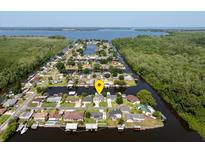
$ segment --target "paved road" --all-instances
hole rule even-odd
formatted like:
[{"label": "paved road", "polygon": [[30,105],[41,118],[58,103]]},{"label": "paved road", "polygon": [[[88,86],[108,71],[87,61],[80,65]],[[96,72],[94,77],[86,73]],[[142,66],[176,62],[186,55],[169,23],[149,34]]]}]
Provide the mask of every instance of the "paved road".
[{"label": "paved road", "polygon": [[2,132],[8,125],[9,121],[15,117],[19,116],[19,115],[22,111],[26,109],[30,101],[35,97],[36,93],[31,94],[25,101],[24,101],[22,105],[21,105],[17,108],[15,113],[8,118],[0,127],[0,132]]}]

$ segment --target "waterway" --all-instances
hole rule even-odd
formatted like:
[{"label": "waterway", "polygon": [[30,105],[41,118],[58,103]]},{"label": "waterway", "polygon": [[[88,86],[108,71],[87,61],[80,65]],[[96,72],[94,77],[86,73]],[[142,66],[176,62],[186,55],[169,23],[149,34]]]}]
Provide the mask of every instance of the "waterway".
[{"label": "waterway", "polygon": [[[131,94],[135,95],[137,91],[142,89],[146,89],[150,91],[157,102],[157,109],[165,115],[167,119],[164,127],[150,130],[142,131],[134,131],[130,129],[127,129],[123,132],[117,132],[117,129],[104,129],[100,131],[96,132],[86,132],[76,133],[64,132],[63,129],[57,128],[39,128],[36,130],[28,130],[25,134],[21,135],[17,133],[8,140],[17,142],[22,141],[46,141],[50,142],[55,141],[140,141],[144,142],[151,141],[157,142],[180,141],[202,141],[202,138],[195,131],[191,130],[185,122],[179,118],[169,105],[164,102],[154,89],[141,78],[130,69],[123,60],[120,56],[121,61],[126,65],[126,71],[131,73],[138,79],[137,86],[121,89],[119,90],[126,94]],[[139,32],[131,29],[121,30],[114,30],[104,29],[106,30],[86,31],[74,31],[70,32],[64,31],[53,31],[21,30],[0,30],[0,35],[37,35],[41,36],[54,35],[59,35],[59,33],[69,38],[74,39],[90,39],[94,38],[99,39],[105,39],[110,40],[114,38],[123,37],[131,37],[143,34],[148,35],[158,35],[156,36],[167,34],[162,32],[145,32],[141,31]],[[65,87],[60,87],[56,88],[50,88],[46,91],[51,95],[55,93],[67,93],[68,89]],[[80,94],[85,91],[89,94],[93,94],[95,91],[93,87],[88,88],[78,88],[76,93]],[[115,93],[120,89],[110,88],[103,91],[110,91],[111,93]]]}]

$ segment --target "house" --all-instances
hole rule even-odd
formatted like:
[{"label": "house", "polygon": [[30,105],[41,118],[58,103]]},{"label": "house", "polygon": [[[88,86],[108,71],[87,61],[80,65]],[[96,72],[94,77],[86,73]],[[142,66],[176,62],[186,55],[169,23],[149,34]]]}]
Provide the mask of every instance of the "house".
[{"label": "house", "polygon": [[112,107],[112,102],[116,101],[117,97],[117,95],[107,95],[107,99],[108,107]]},{"label": "house", "polygon": [[109,117],[114,120],[118,119],[122,117],[121,111],[118,109],[113,109],[113,110],[109,112]]},{"label": "house", "polygon": [[38,96],[40,97],[36,97],[36,98],[32,100],[32,103],[39,104],[43,102],[45,100],[46,96]]},{"label": "house", "polygon": [[105,99],[103,95],[95,95],[93,99],[93,103],[94,102],[96,107],[99,107],[99,103],[104,101]]},{"label": "house", "polygon": [[85,106],[85,104],[92,103],[93,99],[91,95],[89,95],[87,96],[82,99],[82,102]]},{"label": "house", "polygon": [[70,113],[70,111],[66,111],[64,114],[64,121],[83,121],[84,115],[84,113],[82,112],[71,111]]},{"label": "house", "polygon": [[132,95],[127,95],[126,98],[128,101],[134,104],[140,104],[140,101],[136,96]]},{"label": "house", "polygon": [[80,98],[74,97],[69,97],[66,99],[66,103],[67,102],[75,104],[80,102]]},{"label": "house", "polygon": [[6,111],[8,109],[4,108],[0,108],[0,115],[3,115]]},{"label": "house", "polygon": [[126,117],[126,122],[140,122],[145,120],[145,116],[142,114],[127,114]]},{"label": "house", "polygon": [[111,103],[115,101],[116,101],[117,97],[117,95],[108,95],[107,98],[107,102],[111,102]]},{"label": "house", "polygon": [[52,112],[49,114],[49,119],[47,120],[52,121],[58,121],[60,119],[61,115],[59,112],[59,111],[56,110]]},{"label": "house", "polygon": [[130,113],[130,107],[129,106],[121,105],[120,104],[119,109],[122,113]]},{"label": "house", "polygon": [[33,113],[33,110],[32,110],[28,112],[23,112],[19,117],[19,119],[24,120],[29,120],[31,117]]},{"label": "house", "polygon": [[19,100],[15,99],[9,99],[2,105],[5,107],[10,107],[14,106],[17,102]]},{"label": "house", "polygon": [[38,112],[33,115],[34,119],[34,120],[38,121],[42,121],[42,122],[46,120],[48,116],[48,113],[46,112]]},{"label": "house", "polygon": [[138,104],[137,107],[137,109],[143,111],[141,112],[147,115],[151,115],[151,111],[149,109],[147,105],[142,104]]},{"label": "house", "polygon": [[62,98],[63,97],[55,96],[51,96],[53,97],[48,97],[47,100],[47,102],[56,103],[60,103]]},{"label": "house", "polygon": [[103,119],[103,113],[101,112],[91,112],[91,118],[92,118],[96,120]]}]

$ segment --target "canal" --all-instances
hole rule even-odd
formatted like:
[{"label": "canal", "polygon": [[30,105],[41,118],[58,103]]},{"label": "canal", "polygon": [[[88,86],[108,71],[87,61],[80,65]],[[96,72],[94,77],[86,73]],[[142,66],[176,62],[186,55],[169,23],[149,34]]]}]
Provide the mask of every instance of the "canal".
[{"label": "canal", "polygon": [[[144,142],[153,141],[155,142],[182,141],[186,142],[191,141],[202,141],[202,138],[195,131],[191,130],[185,122],[179,118],[169,105],[167,105],[152,87],[148,84],[139,76],[132,71],[124,61],[122,57],[119,55],[121,62],[123,62],[126,67],[126,71],[132,73],[134,77],[138,78],[137,85],[132,87],[125,88],[119,89],[114,88],[104,89],[104,92],[110,91],[111,93],[115,93],[119,90],[125,94],[131,94],[135,95],[138,91],[142,89],[146,89],[151,92],[157,103],[157,109],[165,115],[167,119],[164,127],[150,130],[140,131],[135,131],[131,129],[127,129],[123,132],[118,132],[117,129],[104,129],[97,132],[86,132],[74,133],[66,132],[60,128],[39,128],[36,130],[28,130],[25,134],[21,135],[16,133],[8,140],[13,142],[25,141],[25,142],[29,141],[36,142],[45,141],[49,142],[60,141],[67,141],[71,142],[76,141],[114,141],[118,142],[123,141],[139,141]],[[68,91],[67,87],[53,87],[46,90],[51,95],[57,93],[67,93]],[[95,91],[93,87],[87,88],[77,88],[77,93],[80,94],[85,91],[88,94],[93,94]],[[92,52],[95,48],[91,46],[89,49],[88,53]]]}]

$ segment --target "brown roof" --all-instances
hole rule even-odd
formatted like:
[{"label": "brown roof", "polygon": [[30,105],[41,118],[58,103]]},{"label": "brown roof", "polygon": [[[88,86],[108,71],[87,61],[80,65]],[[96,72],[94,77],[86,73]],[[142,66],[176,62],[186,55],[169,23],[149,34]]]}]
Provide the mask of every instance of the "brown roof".
[{"label": "brown roof", "polygon": [[54,118],[59,119],[61,116],[58,111],[53,111],[55,112],[51,112],[49,115],[49,118]]},{"label": "brown roof", "polygon": [[49,114],[46,112],[38,112],[34,114],[34,118],[44,118]]},{"label": "brown roof", "polygon": [[4,114],[6,112],[6,108],[0,108],[0,115]]},{"label": "brown roof", "polygon": [[133,103],[138,102],[136,101],[140,101],[136,96],[132,95],[127,95],[126,98],[127,100]]},{"label": "brown roof", "polygon": [[70,112],[66,111],[64,114],[64,119],[78,120],[83,119],[83,117],[84,113],[82,112],[75,112],[77,111]]}]

